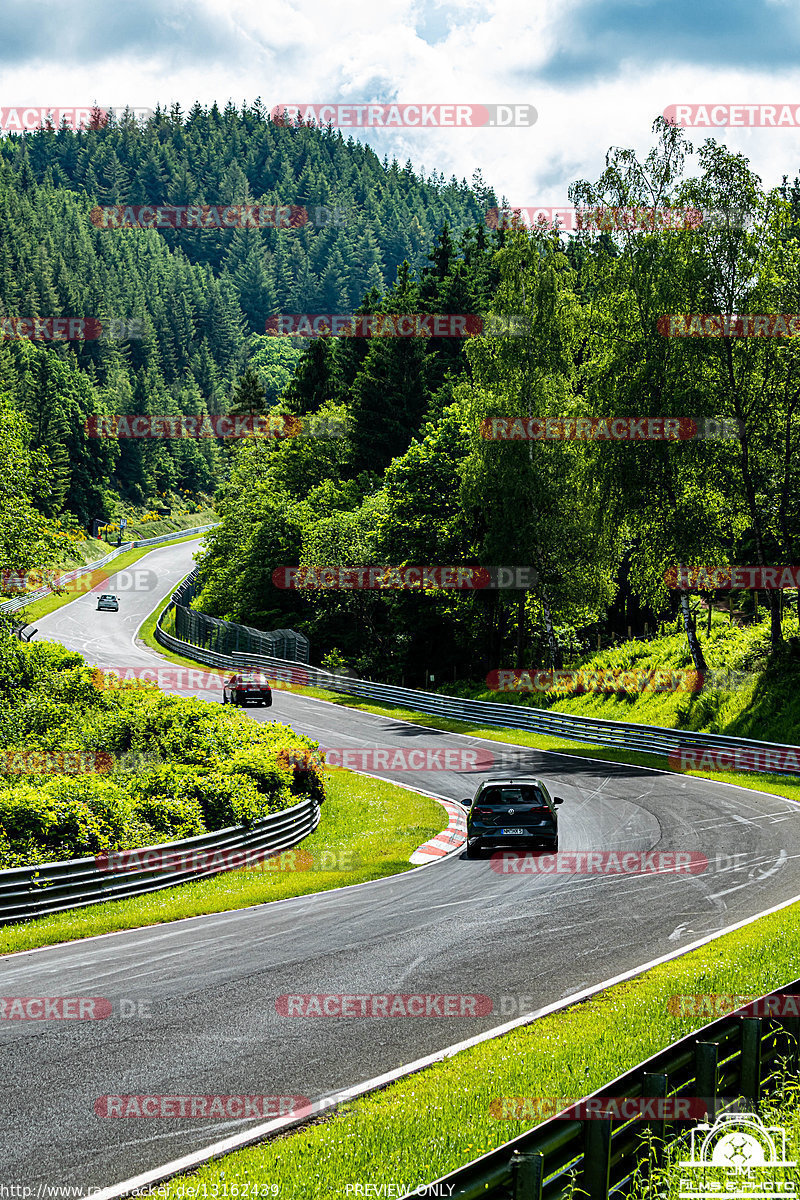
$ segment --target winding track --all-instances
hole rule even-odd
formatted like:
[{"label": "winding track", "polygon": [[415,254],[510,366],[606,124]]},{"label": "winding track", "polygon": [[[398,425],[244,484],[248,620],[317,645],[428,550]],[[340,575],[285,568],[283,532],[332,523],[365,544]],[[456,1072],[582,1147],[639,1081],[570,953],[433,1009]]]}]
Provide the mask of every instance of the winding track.
[{"label": "winding track", "polygon": [[[715,869],[694,876],[523,876],[497,874],[487,860],[468,861],[460,854],[408,874],[347,889],[9,956],[0,960],[0,996],[105,996],[114,1002],[114,1016],[93,1022],[0,1021],[0,1183],[28,1186],[70,1184],[82,1188],[109,1186],[259,1122],[242,1120],[106,1119],[94,1115],[95,1098],[107,1094],[264,1094],[320,1096],[357,1083],[639,965],[800,893],[800,809],[781,798],[655,771],[530,751],[519,762],[552,781],[565,802],[560,811],[561,849],[690,850],[707,854]],[[94,598],[83,597],[38,622],[38,637],[61,642],[101,666],[152,665],[156,657],[133,637],[140,622],[191,568],[192,543],[156,549],[136,566],[156,572],[146,592],[123,592],[120,614],[96,613]],[[250,710],[254,720],[281,720],[331,746],[473,746],[497,750],[496,743],[464,738],[276,691],[272,710]],[[480,993],[492,996],[495,1012],[483,1017],[289,1019],[276,1015],[274,999],[284,993],[388,993]],[[448,799],[470,795],[481,773],[403,772],[381,774]],[[151,1019],[120,1019],[119,999],[151,1000]],[[120,590],[112,576],[105,589]]]}]

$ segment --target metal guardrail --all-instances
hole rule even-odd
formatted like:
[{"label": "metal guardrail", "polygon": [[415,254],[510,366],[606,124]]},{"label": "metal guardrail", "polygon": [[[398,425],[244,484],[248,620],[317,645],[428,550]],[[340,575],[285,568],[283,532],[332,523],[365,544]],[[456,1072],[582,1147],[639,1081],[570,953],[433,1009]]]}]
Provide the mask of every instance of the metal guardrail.
[{"label": "metal guardrail", "polygon": [[12,621],[11,633],[17,640],[27,642],[31,641],[33,637],[38,630],[34,628],[30,633],[26,635],[25,630],[30,627],[25,623],[17,621]]},{"label": "metal guardrail", "polygon": [[163,889],[194,879],[205,878],[233,868],[231,854],[246,851],[248,860],[266,858],[295,846],[316,828],[320,819],[319,803],[310,797],[291,807],[269,815],[249,828],[236,826],[186,839],[131,851],[140,861],[155,857],[164,864],[194,858],[196,864],[185,869],[166,870],[156,863],[126,870],[104,869],[95,857],[16,868],[0,871],[0,922],[9,923]]},{"label": "metal guardrail", "polygon": [[[521,729],[591,744],[661,755],[667,755],[682,748],[705,748],[775,752],[774,765],[767,768],[773,773],[793,776],[799,773],[780,765],[779,758],[784,752],[793,751],[800,757],[797,746],[647,725],[584,717],[512,703],[482,702],[336,675],[316,667],[261,655],[245,654],[224,654],[196,647],[165,632],[160,621],[169,609],[168,605],[154,630],[156,639],[166,649],[211,666],[234,669],[258,668],[278,681],[303,686],[313,686],[381,703],[484,726]],[[172,598],[179,597],[180,588]]]},{"label": "metal guardrail", "polygon": [[[684,1136],[691,1121],[631,1120],[613,1116],[571,1119],[553,1118],[418,1190],[458,1200],[552,1200],[573,1194],[572,1185],[585,1200],[606,1200],[610,1196],[623,1196],[638,1167],[646,1172],[663,1161],[666,1144]],[[740,1098],[757,1107],[760,1099],[774,1089],[784,1076],[797,1076],[799,1063],[800,1017],[774,1014],[766,1017],[731,1014],[679,1040],[586,1098],[682,1098],[705,1101],[711,1123],[722,1113],[732,1110]],[[800,979],[766,997],[800,996]]]},{"label": "metal guardrail", "polygon": [[[176,531],[150,539],[128,542],[122,544],[100,559],[59,575],[62,582],[69,582],[108,564],[121,555],[132,549],[153,545],[173,540],[178,540],[207,532],[215,528],[215,524],[198,527],[193,527]],[[53,594],[54,589],[47,586],[23,594],[0,604],[0,613],[9,613],[14,612],[37,600],[45,598]]]}]

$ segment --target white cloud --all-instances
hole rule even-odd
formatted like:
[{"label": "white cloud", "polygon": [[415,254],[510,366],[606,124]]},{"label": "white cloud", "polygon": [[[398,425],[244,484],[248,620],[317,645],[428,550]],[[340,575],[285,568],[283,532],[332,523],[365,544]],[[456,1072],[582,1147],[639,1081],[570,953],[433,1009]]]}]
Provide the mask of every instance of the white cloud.
[{"label": "white cloud", "polygon": [[[36,31],[31,6],[13,2],[3,16],[10,23],[8,47],[16,45],[26,60],[4,63],[0,70],[3,105],[129,104],[137,108],[164,105],[254,100],[259,95],[268,109],[279,103],[391,100],[430,103],[528,103],[540,114],[534,128],[342,132],[366,139],[379,154],[469,180],[475,167],[514,204],[565,205],[569,183],[579,176],[596,178],[610,145],[634,146],[642,155],[652,146],[651,121],[672,102],[800,101],[800,72],[790,68],[780,73],[683,62],[628,60],[610,80],[537,84],[537,73],[564,44],[569,25],[587,10],[575,0],[557,9],[540,4],[528,9],[494,2],[426,5],[405,0],[385,0],[379,5],[329,4],[316,0],[270,0],[264,8],[233,0],[224,5],[208,0],[159,0],[158,8],[139,3],[120,23],[109,23],[107,6],[87,0],[70,9],[71,29],[55,38]],[[712,131],[732,149],[744,151],[769,186],[786,174],[793,178],[798,166],[800,130],[692,130],[688,137],[699,145]],[[80,49],[88,37],[94,45],[89,66]],[[416,31],[428,26],[436,32],[429,42]],[[14,23],[24,15],[27,24],[23,35]]]}]

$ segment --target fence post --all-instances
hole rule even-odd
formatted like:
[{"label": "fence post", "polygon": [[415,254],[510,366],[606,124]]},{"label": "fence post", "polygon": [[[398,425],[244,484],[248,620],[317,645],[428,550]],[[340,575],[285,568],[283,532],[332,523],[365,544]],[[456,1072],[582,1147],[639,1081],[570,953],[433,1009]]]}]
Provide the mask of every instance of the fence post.
[{"label": "fence post", "polygon": [[800,1017],[794,1016],[784,1016],[781,1021],[787,1035],[787,1066],[790,1074],[797,1075],[800,1068]]},{"label": "fence post", "polygon": [[584,1120],[584,1156],[580,1182],[580,1191],[586,1194],[589,1200],[607,1200],[608,1196],[610,1173],[612,1118],[598,1120]]},{"label": "fence post", "polygon": [[708,1110],[708,1118],[710,1122],[714,1123],[717,1113],[717,1088],[719,1049],[719,1044],[714,1042],[703,1042],[697,1041],[695,1045],[695,1065],[696,1097],[700,1100],[705,1100]]},{"label": "fence post", "polygon": [[742,1043],[741,1051],[740,1088],[743,1097],[752,1103],[757,1110],[760,1098],[762,1058],[762,1019],[758,1017],[740,1017]]},{"label": "fence post", "polygon": [[[666,1119],[662,1111],[662,1116],[643,1123],[641,1140],[642,1144],[642,1149],[647,1151],[649,1159],[648,1169],[660,1164],[664,1154],[666,1135]],[[659,1073],[644,1073],[642,1087],[642,1096],[646,1099],[654,1098],[664,1102],[667,1096],[668,1088],[668,1075]]]},{"label": "fence post", "polygon": [[516,1151],[512,1156],[511,1162],[512,1182],[512,1192],[514,1200],[541,1200],[544,1175],[544,1158],[541,1152],[528,1152]]}]

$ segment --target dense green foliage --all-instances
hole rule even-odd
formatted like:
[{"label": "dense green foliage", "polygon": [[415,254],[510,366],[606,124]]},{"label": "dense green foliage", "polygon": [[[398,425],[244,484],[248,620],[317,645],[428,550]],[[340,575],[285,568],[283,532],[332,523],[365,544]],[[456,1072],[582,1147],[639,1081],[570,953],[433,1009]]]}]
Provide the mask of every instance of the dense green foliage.
[{"label": "dense green foliage", "polygon": [[[30,425],[29,446],[44,453],[47,466],[37,491],[27,494],[34,508],[49,518],[71,513],[81,524],[115,515],[115,495],[139,505],[172,492],[211,493],[226,471],[224,446],[211,437],[145,441],[88,437],[86,419],[101,414],[200,415],[229,412],[237,380],[250,359],[262,386],[262,410],[276,403],[290,380],[302,350],[263,333],[266,319],[277,312],[352,310],[369,288],[383,288],[404,260],[420,266],[435,235],[447,221],[458,230],[475,224],[495,198],[479,181],[477,193],[463,181],[418,176],[409,164],[381,163],[371,150],[336,133],[273,125],[258,103],[254,107],[160,112],[143,124],[129,118],[75,133],[66,128],[0,138],[0,317],[88,317],[141,321],[142,337],[63,342],[0,341],[0,392]],[[150,230],[99,228],[90,215],[95,206],[158,204],[288,204],[307,208],[310,221],[295,229]],[[19,567],[16,558],[0,566]]]},{"label": "dense green foliage", "polygon": [[[256,724],[241,713],[193,700],[164,695],[153,687],[124,686],[110,690],[98,686],[97,673],[78,655],[50,643],[21,644],[2,626],[0,636],[0,868],[86,856],[113,849],[148,845],[188,837],[236,824],[247,825],[306,796],[324,797],[321,771],[303,752],[315,744],[279,724]],[[49,753],[74,757],[56,763],[100,764],[101,771],[48,770],[47,760],[35,755]],[[88,756],[108,755],[107,762]]]},{"label": "dense green foliage", "polygon": [[[658,119],[658,144],[642,163],[629,151],[612,151],[598,183],[576,182],[570,194],[579,206],[721,209],[723,220],[658,226],[610,221],[602,231],[587,226],[568,242],[552,229],[468,230],[454,242],[445,228],[417,277],[404,266],[384,293],[364,297],[365,312],[474,312],[524,318],[524,337],[321,339],[309,347],[283,399],[296,413],[337,412],[349,420],[347,438],[240,447],[218,502],[222,523],[205,557],[199,606],[216,615],[252,623],[290,625],[306,631],[320,656],[336,649],[357,671],[414,683],[480,676],[501,665],[550,662],[558,668],[568,650],[680,612],[695,666],[705,665],[687,593],[669,588],[664,576],[676,564],[797,562],[799,538],[800,351],[795,337],[664,336],[663,316],[672,313],[794,313],[800,268],[797,188],[765,192],[743,158],[709,141],[699,152],[699,175],[687,178],[684,132]],[[278,590],[270,581],[275,566],[298,565],[416,564],[532,565],[539,577],[535,588],[524,592]],[[488,440],[481,432],[493,418],[722,418],[742,429],[738,440],[514,440]],[[783,640],[780,596],[769,592],[771,652],[779,656]],[[736,607],[753,602],[739,592]]]},{"label": "dense green foliage", "polygon": [[[0,314],[139,318],[144,337],[57,345],[0,342],[0,416],[16,461],[14,500],[0,492],[0,553],[14,569],[58,555],[59,527],[113,512],[119,494],[138,505],[159,495],[216,493],[222,524],[206,552],[198,606],[215,615],[263,627],[294,626],[309,634],[317,659],[333,653],[360,672],[416,683],[482,675],[501,664],[560,663],[574,648],[681,611],[694,662],[704,664],[687,595],[668,590],[663,575],[675,563],[793,563],[799,538],[797,339],[664,337],[657,321],[666,313],[797,311],[799,187],[765,192],[744,158],[708,141],[691,178],[684,131],[657,121],[658,144],[642,162],[631,151],[613,150],[600,180],[572,186],[576,205],[714,208],[744,216],[695,227],[587,226],[568,242],[550,228],[487,231],[482,216],[497,200],[476,173],[472,187],[436,175],[422,178],[334,131],[272,124],[259,105],[161,112],[141,125],[127,118],[81,132],[46,130],[0,142],[0,211],[6,255],[0,270]],[[271,580],[280,565],[381,564],[525,565],[539,576],[531,592],[282,592]],[[265,336],[263,318],[278,312],[353,311],[524,315],[527,336],[300,339]],[[257,412],[261,407],[336,424],[344,436],[254,437],[227,447],[212,438],[138,441],[89,438],[85,419],[109,412],[184,413]],[[483,423],[496,417],[688,417],[740,421],[741,441],[492,441],[480,435]],[[294,229],[124,230],[98,228],[90,217],[94,205],[143,204],[298,204],[312,219]],[[773,653],[783,642],[781,605],[768,595]],[[5,548],[1,528],[20,504],[18,545]]]}]

